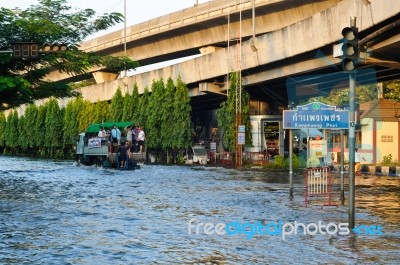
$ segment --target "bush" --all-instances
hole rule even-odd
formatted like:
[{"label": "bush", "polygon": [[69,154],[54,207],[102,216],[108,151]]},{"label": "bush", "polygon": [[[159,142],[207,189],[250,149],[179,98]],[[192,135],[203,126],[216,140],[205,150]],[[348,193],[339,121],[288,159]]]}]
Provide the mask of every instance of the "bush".
[{"label": "bush", "polygon": [[392,155],[390,154],[387,156],[383,156],[382,163],[382,165],[390,165],[392,162]]},{"label": "bush", "polygon": [[274,166],[279,167],[284,167],[285,165],[285,161],[284,157],[279,155],[275,155],[274,158]]}]

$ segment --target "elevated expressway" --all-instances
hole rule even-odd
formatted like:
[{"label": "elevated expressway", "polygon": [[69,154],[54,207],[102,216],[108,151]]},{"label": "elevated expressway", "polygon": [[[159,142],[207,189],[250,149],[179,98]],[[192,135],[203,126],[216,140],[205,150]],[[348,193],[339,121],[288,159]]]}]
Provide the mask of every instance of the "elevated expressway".
[{"label": "elevated expressway", "polygon": [[[370,68],[376,71],[377,81],[400,78],[400,0],[255,0],[253,10],[253,2],[249,0],[236,1],[216,0],[150,20],[146,22],[126,28],[126,35],[123,29],[83,43],[81,49],[101,54],[124,55],[124,43],[126,43],[126,54],[138,62],[142,66],[192,55],[200,55],[199,57],[154,70],[114,80],[115,76],[103,72],[99,69],[93,69],[97,84],[84,87],[79,89],[84,98],[93,102],[111,99],[118,87],[130,93],[134,84],[138,85],[140,94],[147,86],[150,90],[152,81],[171,77],[175,82],[179,75],[188,86],[194,110],[215,109],[226,96],[227,82],[227,72],[241,69],[244,87],[253,97],[258,112],[278,113],[287,106],[291,91],[287,92],[287,82],[303,76],[312,77],[333,74],[333,79],[338,71],[337,64],[341,61],[333,56],[333,46],[340,41],[342,28],[349,26],[350,17],[357,16],[357,25],[361,42],[370,55],[362,61],[362,68]],[[55,72],[48,77],[53,80],[80,81],[89,76],[70,76]],[[313,84],[307,81],[306,87],[314,91],[316,95],[321,94],[318,84],[320,79],[316,78]]]}]

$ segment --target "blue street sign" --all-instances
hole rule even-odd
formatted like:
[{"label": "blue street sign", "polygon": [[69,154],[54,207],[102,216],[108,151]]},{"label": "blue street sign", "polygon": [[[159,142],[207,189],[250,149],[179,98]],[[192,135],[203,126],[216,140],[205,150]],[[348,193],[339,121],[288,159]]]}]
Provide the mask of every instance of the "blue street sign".
[{"label": "blue street sign", "polygon": [[349,129],[349,110],[337,110],[336,106],[332,106],[319,102],[313,102],[305,105],[297,106],[297,110],[283,110],[283,128],[286,129],[315,128],[320,129]]}]

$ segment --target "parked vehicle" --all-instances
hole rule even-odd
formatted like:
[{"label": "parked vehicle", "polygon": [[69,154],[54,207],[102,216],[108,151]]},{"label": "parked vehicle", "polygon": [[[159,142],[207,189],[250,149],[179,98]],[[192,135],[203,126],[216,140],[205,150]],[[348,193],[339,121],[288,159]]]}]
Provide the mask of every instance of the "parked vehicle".
[{"label": "parked vehicle", "polygon": [[193,163],[202,164],[207,164],[209,161],[209,159],[206,148],[202,145],[194,145],[188,149],[186,154],[185,159],[186,164],[195,164]]},{"label": "parked vehicle", "polygon": [[[119,168],[119,163],[118,159],[119,155],[117,148],[111,148],[108,137],[104,138],[99,138],[98,133],[101,127],[107,128],[111,130],[114,125],[122,132],[129,126],[133,126],[133,122],[105,122],[100,124],[91,124],[85,132],[79,134],[79,140],[76,147],[77,153],[76,157],[78,164],[90,165],[94,165],[101,166],[105,168]],[[131,158],[127,157],[127,166],[121,169],[128,169],[132,170],[140,168],[135,160]],[[124,142],[126,140],[126,136],[121,136],[120,142]]]}]

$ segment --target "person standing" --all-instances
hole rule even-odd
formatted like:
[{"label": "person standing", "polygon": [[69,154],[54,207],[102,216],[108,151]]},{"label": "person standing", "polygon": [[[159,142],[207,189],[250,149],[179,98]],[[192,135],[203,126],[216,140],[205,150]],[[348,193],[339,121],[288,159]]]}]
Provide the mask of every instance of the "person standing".
[{"label": "person standing", "polygon": [[124,168],[126,165],[126,164],[128,153],[129,148],[128,147],[128,143],[126,142],[127,143],[122,143],[119,147],[118,153],[119,151],[119,156],[120,168]]},{"label": "person standing", "polygon": [[111,131],[111,139],[112,145],[116,148],[120,145],[121,133],[121,132],[117,127],[116,125],[113,125],[113,129]]},{"label": "person standing", "polygon": [[361,160],[360,158],[360,154],[358,152],[358,148],[355,148],[355,175],[357,176],[361,176],[360,169],[360,164],[361,166],[360,162]]},{"label": "person standing", "polygon": [[132,130],[132,134],[133,148],[133,152],[136,153],[138,152],[137,139],[139,131],[138,126],[134,126],[136,127]]},{"label": "person standing", "polygon": [[132,133],[133,131],[131,127],[129,126],[127,129],[126,136],[127,136],[126,138],[128,142],[129,148],[133,147],[132,146],[132,140],[133,142]]},{"label": "person standing", "polygon": [[141,154],[144,150],[144,144],[145,138],[145,134],[142,128],[140,126],[138,129],[139,131],[137,136],[137,140],[140,150]]},{"label": "person standing", "polygon": [[98,134],[98,137],[104,139],[106,138],[106,132],[103,126],[101,126]]}]

